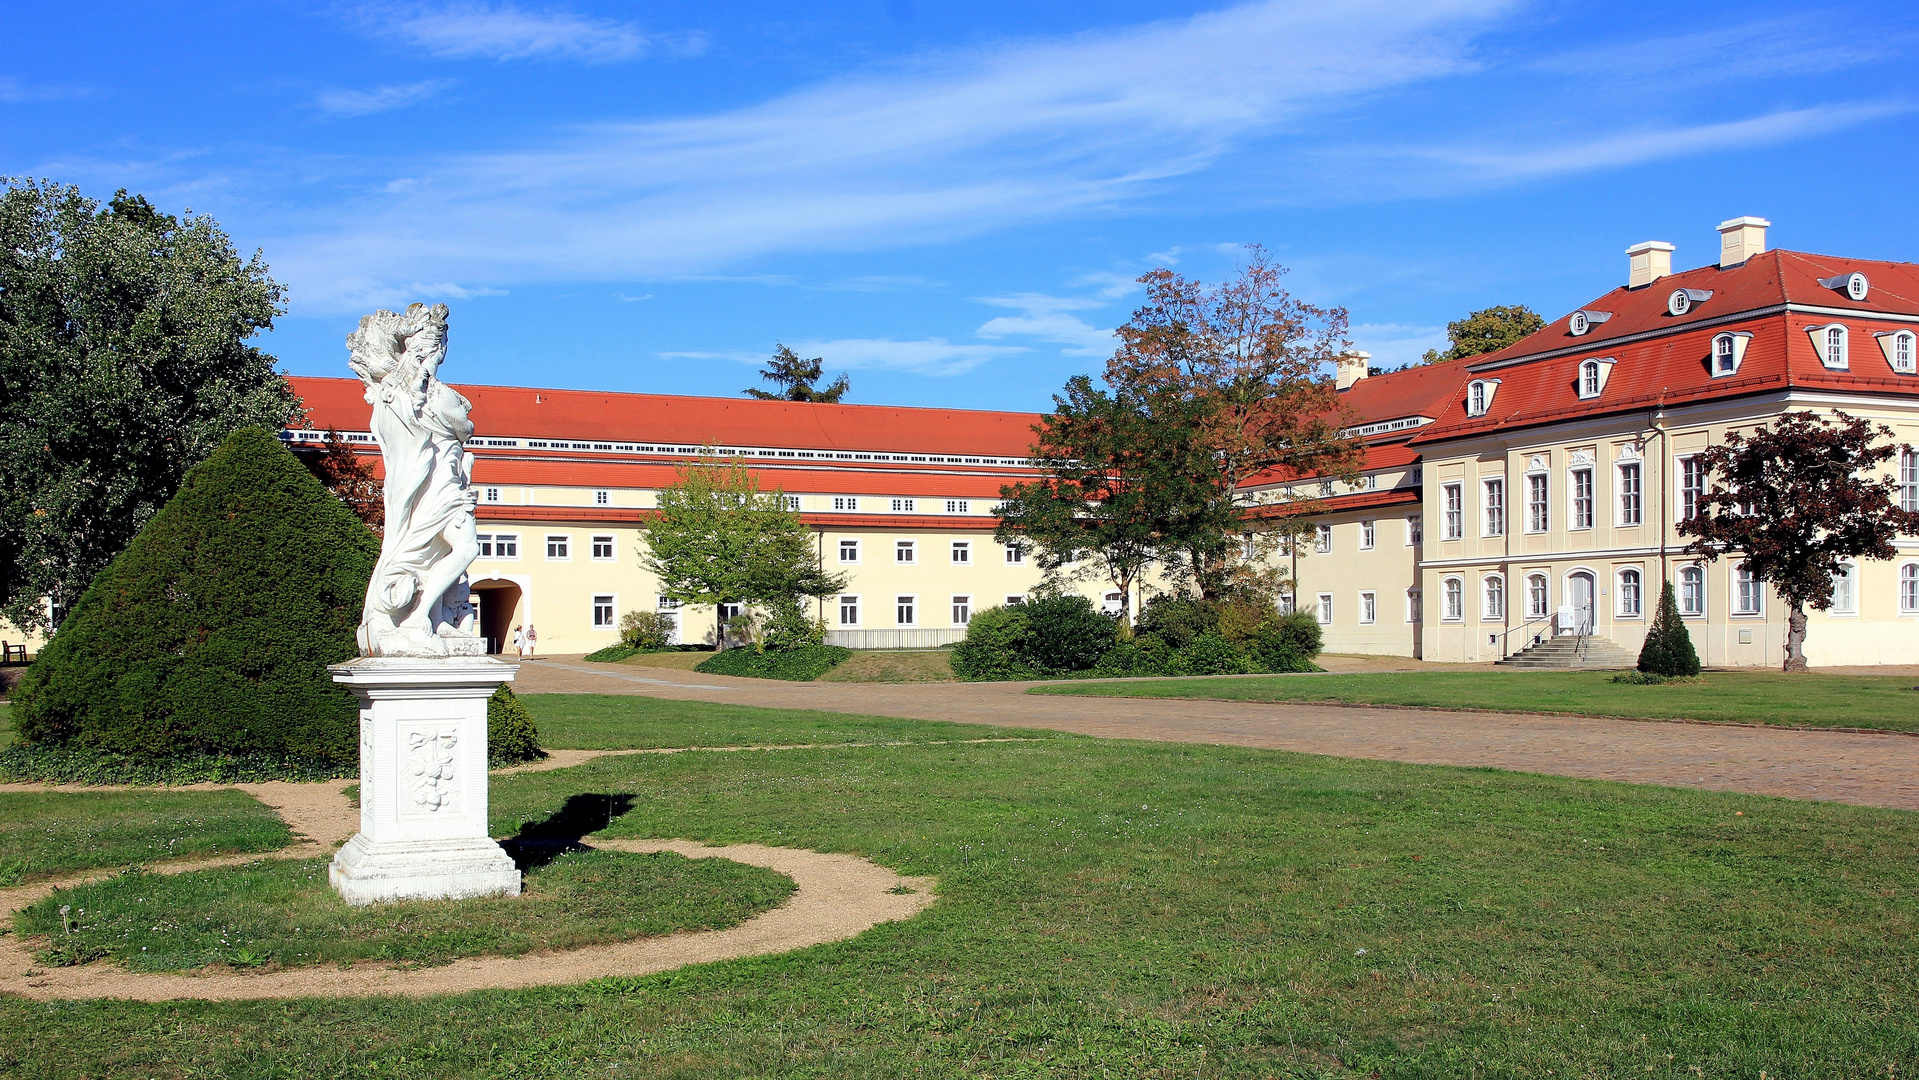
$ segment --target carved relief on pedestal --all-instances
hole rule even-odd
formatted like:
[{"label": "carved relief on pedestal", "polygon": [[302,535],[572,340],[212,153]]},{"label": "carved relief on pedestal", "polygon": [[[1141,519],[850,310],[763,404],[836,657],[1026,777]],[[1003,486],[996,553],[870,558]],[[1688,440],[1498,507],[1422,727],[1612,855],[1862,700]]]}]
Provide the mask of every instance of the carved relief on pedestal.
[{"label": "carved relief on pedestal", "polygon": [[450,726],[410,730],[402,736],[406,752],[402,781],[406,788],[401,807],[402,814],[430,814],[457,809],[458,784],[456,777],[457,727]]}]

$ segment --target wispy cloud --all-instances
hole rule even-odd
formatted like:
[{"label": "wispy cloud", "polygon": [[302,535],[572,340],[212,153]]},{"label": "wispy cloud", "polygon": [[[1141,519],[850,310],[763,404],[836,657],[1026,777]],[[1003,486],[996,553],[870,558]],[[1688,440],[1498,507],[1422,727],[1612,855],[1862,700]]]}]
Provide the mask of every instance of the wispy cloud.
[{"label": "wispy cloud", "polygon": [[992,318],[976,331],[978,336],[991,340],[1009,337],[1028,337],[1064,346],[1059,352],[1068,356],[1105,357],[1112,354],[1114,343],[1113,331],[1093,326],[1072,312],[1099,309],[1108,306],[1108,300],[1082,297],[1062,297],[1033,293],[1023,293],[1010,296],[982,298],[982,302],[990,305],[1018,309],[1022,314]]},{"label": "wispy cloud", "polygon": [[704,49],[704,39],[697,35],[651,35],[634,23],[586,16],[558,10],[530,10],[511,5],[479,2],[403,8],[395,12],[364,12],[367,21],[443,59],[485,58],[498,60],[563,59],[605,64],[633,59],[658,51],[696,53]]},{"label": "wispy cloud", "polygon": [[24,83],[13,77],[0,75],[0,103],[19,103],[49,101],[88,96],[95,92],[89,88],[57,85]]},{"label": "wispy cloud", "polygon": [[420,103],[438,95],[457,84],[452,80],[428,80],[419,82],[381,86],[370,90],[339,89],[324,91],[316,96],[315,103],[321,110],[335,117],[352,117],[388,111]]},{"label": "wispy cloud", "polygon": [[[1030,353],[1027,347],[956,343],[938,337],[913,340],[849,338],[845,339],[792,341],[785,343],[800,355],[822,357],[825,367],[835,370],[891,370],[935,377],[961,375],[993,360]],[[735,350],[714,352],[662,352],[657,355],[663,359],[726,361],[760,366],[766,362],[766,353]]]},{"label": "wispy cloud", "polygon": [[1594,78],[1634,87],[1644,86],[1642,79],[1658,75],[1662,87],[1670,87],[1675,78],[1686,83],[1823,73],[1870,63],[1910,45],[1911,33],[1861,35],[1853,23],[1842,37],[1818,20],[1803,18],[1771,19],[1714,28],[1708,31],[1606,44],[1560,52],[1538,58],[1527,65],[1533,71]]}]

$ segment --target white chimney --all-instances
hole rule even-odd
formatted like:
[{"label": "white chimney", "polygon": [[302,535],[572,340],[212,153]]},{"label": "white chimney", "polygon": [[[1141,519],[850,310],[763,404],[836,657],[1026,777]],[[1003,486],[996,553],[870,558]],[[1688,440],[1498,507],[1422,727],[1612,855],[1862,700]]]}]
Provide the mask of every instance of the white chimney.
[{"label": "white chimney", "polygon": [[1341,391],[1346,390],[1359,381],[1368,377],[1371,354],[1367,352],[1354,350],[1343,354],[1335,358],[1336,379],[1336,390]]},{"label": "white chimney", "polygon": [[1673,244],[1656,241],[1647,241],[1629,247],[1626,252],[1629,256],[1629,288],[1647,285],[1671,273],[1671,252],[1675,249]]},{"label": "white chimney", "polygon": [[1771,222],[1759,217],[1745,216],[1723,222],[1717,227],[1721,237],[1721,253],[1718,266],[1725,267],[1736,266],[1766,250],[1766,230]]}]

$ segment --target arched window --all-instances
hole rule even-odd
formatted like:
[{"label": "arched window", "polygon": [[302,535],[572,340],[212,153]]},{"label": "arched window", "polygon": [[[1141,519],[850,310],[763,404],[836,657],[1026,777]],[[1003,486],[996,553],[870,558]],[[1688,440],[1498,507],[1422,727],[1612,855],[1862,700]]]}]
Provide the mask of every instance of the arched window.
[{"label": "arched window", "polygon": [[1634,618],[1641,616],[1643,603],[1641,571],[1635,569],[1623,569],[1618,574],[1618,613],[1621,617]]},{"label": "arched window", "polygon": [[1902,614],[1919,614],[1919,564],[1907,563],[1900,568],[1900,610]]},{"label": "arched window", "polygon": [[1585,361],[1580,368],[1580,396],[1585,398],[1596,397],[1600,392],[1600,365],[1595,361]]},{"label": "arched window", "polygon": [[1548,612],[1548,582],[1546,574],[1532,574],[1526,578],[1527,594],[1527,618],[1532,619],[1545,618]]},{"label": "arched window", "polygon": [[1698,566],[1681,567],[1680,574],[1679,605],[1682,616],[1703,616],[1705,612],[1705,577],[1703,568]]},{"label": "arched window", "polygon": [[1737,369],[1734,357],[1734,339],[1729,335],[1720,335],[1714,339],[1714,374],[1731,374]]},{"label": "arched window", "polygon": [[1825,363],[1832,367],[1844,366],[1847,362],[1846,351],[1846,337],[1844,328],[1839,326],[1831,326],[1826,329]]},{"label": "arched window", "polygon": [[1830,611],[1843,614],[1856,613],[1858,600],[1857,585],[1857,570],[1855,565],[1848,563],[1831,575],[1832,585],[1832,605]]},{"label": "arched window", "polygon": [[1483,581],[1484,601],[1484,615],[1487,620],[1502,620],[1505,615],[1505,597],[1504,580],[1502,576],[1495,575],[1486,577]]},{"label": "arched window", "polygon": [[1444,580],[1442,584],[1442,618],[1449,621],[1459,621],[1463,619],[1463,583],[1460,578],[1452,577]]},{"label": "arched window", "polygon": [[1896,372],[1911,374],[1919,371],[1919,356],[1916,356],[1915,337],[1914,332],[1901,330],[1895,333],[1892,338],[1892,348],[1891,365]]},{"label": "arched window", "polygon": [[1910,512],[1919,512],[1919,450],[1905,449],[1900,452],[1899,465],[1899,496],[1901,509]]},{"label": "arched window", "polygon": [[1487,409],[1486,395],[1486,385],[1482,382],[1476,381],[1471,384],[1469,394],[1469,414],[1475,416],[1482,415]]}]

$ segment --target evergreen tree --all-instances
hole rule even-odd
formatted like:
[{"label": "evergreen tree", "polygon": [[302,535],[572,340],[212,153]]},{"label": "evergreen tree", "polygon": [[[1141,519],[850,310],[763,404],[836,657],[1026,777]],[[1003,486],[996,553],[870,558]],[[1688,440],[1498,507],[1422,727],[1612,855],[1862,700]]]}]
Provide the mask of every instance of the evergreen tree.
[{"label": "evergreen tree", "polygon": [[358,758],[357,703],[350,693],[333,682],[325,668],[356,656],[355,631],[380,542],[346,505],[332,495],[265,429],[243,427],[186,474],[178,493],[150,519],[128,548],[99,573],[26,675],[14,697],[13,715],[21,739],[33,745],[69,745],[156,758],[188,753],[271,753],[346,763]]},{"label": "evergreen tree", "polygon": [[1663,586],[1655,620],[1643,644],[1637,665],[1639,671],[1673,677],[1689,677],[1699,674],[1701,664],[1679,612],[1672,583],[1668,580]]},{"label": "evergreen tree", "polygon": [[743,392],[755,399],[838,404],[850,387],[850,379],[843,372],[832,384],[818,389],[815,384],[823,377],[823,358],[803,359],[784,344],[777,344],[777,348],[767,368],[760,370],[761,377],[779,388],[774,392],[750,387]]}]

